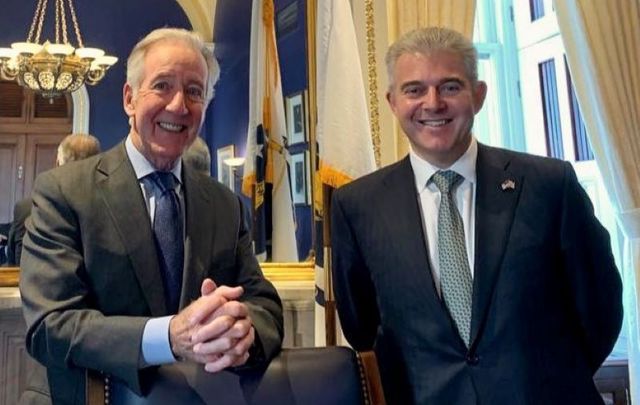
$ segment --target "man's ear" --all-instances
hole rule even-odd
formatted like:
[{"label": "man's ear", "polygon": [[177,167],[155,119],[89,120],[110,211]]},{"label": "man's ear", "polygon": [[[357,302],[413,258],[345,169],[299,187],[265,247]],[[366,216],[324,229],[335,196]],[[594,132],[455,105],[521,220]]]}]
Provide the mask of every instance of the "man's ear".
[{"label": "man's ear", "polygon": [[123,87],[123,106],[126,113],[129,117],[134,116],[135,112],[134,94],[133,89],[129,83],[125,83]]},{"label": "man's ear", "polygon": [[393,95],[390,90],[388,92],[387,90],[386,97],[387,101],[393,113],[395,114],[395,100]]},{"label": "man's ear", "polygon": [[483,81],[478,81],[476,84],[474,91],[473,89],[474,105],[475,113],[478,113],[481,109],[483,105],[486,98],[487,90],[487,84]]}]

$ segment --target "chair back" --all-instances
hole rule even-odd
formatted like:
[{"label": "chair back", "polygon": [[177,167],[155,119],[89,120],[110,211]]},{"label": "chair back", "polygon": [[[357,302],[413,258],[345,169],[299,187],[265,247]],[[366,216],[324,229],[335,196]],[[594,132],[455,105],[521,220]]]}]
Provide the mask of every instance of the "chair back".
[{"label": "chair back", "polygon": [[144,397],[138,397],[121,384],[111,384],[105,388],[102,379],[90,378],[88,384],[87,403],[91,405],[103,404],[107,391],[110,404],[184,404],[267,405],[271,404],[330,405],[342,404],[379,405],[384,403],[375,356],[370,352],[361,355],[346,347],[325,347],[317,348],[285,349],[265,367],[222,372],[213,374],[205,372],[201,366],[185,363],[160,367],[149,394]]},{"label": "chair back", "polygon": [[618,405],[631,405],[629,378],[628,360],[608,360],[599,368],[594,377],[594,381],[597,388],[604,400],[605,404]]}]

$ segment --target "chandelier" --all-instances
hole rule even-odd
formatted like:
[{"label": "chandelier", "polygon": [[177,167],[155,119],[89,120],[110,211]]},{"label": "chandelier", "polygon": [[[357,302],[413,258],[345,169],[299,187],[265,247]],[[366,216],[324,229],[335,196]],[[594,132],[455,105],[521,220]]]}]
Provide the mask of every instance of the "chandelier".
[{"label": "chandelier", "polygon": [[[106,72],[118,59],[113,56],[107,56],[102,49],[85,47],[84,46],[72,0],[51,0],[55,7],[55,43],[46,40],[41,44],[40,39],[45,18],[48,0],[38,0],[36,8],[26,42],[11,43],[11,48],[0,48],[0,76],[6,79],[15,80],[22,86],[33,90],[50,99],[76,90],[85,83],[95,85],[104,77]],[[74,48],[69,40],[67,33],[67,8],[68,8],[76,38],[78,47]]]}]

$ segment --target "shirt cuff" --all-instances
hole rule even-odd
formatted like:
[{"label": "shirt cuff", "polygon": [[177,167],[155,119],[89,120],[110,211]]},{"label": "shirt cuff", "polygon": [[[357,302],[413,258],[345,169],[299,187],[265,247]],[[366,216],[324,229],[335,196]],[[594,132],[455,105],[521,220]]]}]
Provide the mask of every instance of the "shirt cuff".
[{"label": "shirt cuff", "polygon": [[164,316],[166,317],[153,318],[147,321],[144,328],[142,340],[142,361],[145,366],[152,366],[175,363],[177,360],[174,356],[171,348],[169,336],[169,324],[173,316]]}]

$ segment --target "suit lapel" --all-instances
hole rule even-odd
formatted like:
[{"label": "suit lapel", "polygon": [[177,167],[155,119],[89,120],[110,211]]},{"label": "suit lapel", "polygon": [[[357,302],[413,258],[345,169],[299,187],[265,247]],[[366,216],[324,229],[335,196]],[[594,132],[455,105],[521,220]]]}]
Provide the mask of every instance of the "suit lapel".
[{"label": "suit lapel", "polygon": [[108,215],[112,218],[116,229],[124,244],[131,260],[132,266],[149,307],[153,316],[166,315],[166,309],[163,291],[163,285],[157,259],[157,255],[148,214],[139,184],[132,166],[127,157],[124,142],[106,153],[98,165],[97,169],[97,188],[107,207]]},{"label": "suit lapel", "polygon": [[479,144],[477,163],[477,184],[476,189],[474,282],[472,306],[471,339],[474,343],[485,325],[491,299],[503,257],[506,249],[518,199],[523,186],[523,179],[509,171],[510,160],[486,146]]},{"label": "suit lapel", "polygon": [[[398,255],[396,263],[404,263],[401,267],[393,270],[402,272],[401,277],[409,277],[417,283],[425,280],[421,290],[424,294],[422,302],[430,306],[429,312],[438,317],[440,322],[450,323],[446,310],[436,290],[429,261],[426,241],[415,182],[415,177],[408,156],[398,163],[395,169],[391,170],[384,180],[385,189],[380,193],[381,203],[380,212],[393,213],[385,216],[390,230],[388,237],[395,248],[389,250]],[[392,241],[400,241],[396,244]]]},{"label": "suit lapel", "polygon": [[207,238],[215,234],[215,229],[210,229],[216,225],[204,219],[213,215],[211,202],[212,197],[205,186],[200,183],[204,180],[198,178],[192,170],[183,164],[184,191],[185,201],[186,228],[185,251],[185,261],[180,308],[187,305],[198,296],[191,295],[199,293],[201,283],[204,277],[205,269],[205,263],[208,263],[212,244]]}]

